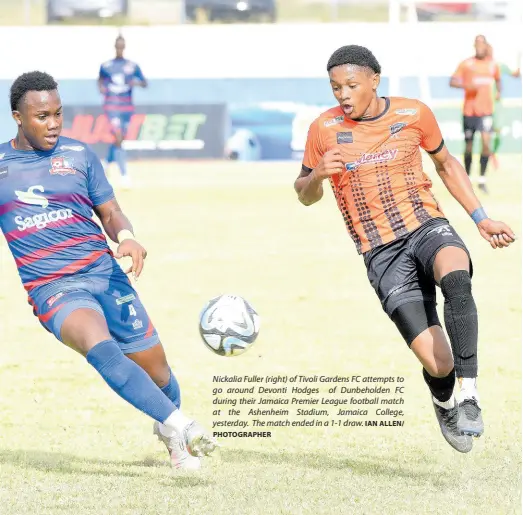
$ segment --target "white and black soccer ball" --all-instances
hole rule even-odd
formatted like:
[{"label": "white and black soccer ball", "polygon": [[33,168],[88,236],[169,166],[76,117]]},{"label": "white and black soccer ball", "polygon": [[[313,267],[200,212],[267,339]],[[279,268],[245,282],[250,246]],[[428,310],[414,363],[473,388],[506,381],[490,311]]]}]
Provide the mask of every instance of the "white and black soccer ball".
[{"label": "white and black soccer ball", "polygon": [[253,344],[259,334],[260,322],[259,316],[250,304],[240,296],[230,295],[222,295],[209,301],[205,306],[200,314],[199,325],[200,334],[206,346],[217,355],[230,357],[245,353]]}]

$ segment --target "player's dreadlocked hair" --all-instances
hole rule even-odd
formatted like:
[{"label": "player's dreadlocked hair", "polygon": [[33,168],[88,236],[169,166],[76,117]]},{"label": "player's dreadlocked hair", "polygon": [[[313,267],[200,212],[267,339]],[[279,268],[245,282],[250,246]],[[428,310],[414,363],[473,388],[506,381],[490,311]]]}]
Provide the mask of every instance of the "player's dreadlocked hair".
[{"label": "player's dreadlocked hair", "polygon": [[36,71],[32,71],[21,75],[14,81],[10,89],[10,102],[12,111],[18,110],[21,101],[26,93],[30,91],[51,91],[57,89],[58,85],[52,76],[44,72]]},{"label": "player's dreadlocked hair", "polygon": [[328,72],[334,67],[348,64],[372,70],[372,72],[379,74],[381,73],[381,66],[370,50],[364,47],[356,45],[348,45],[340,48],[335,51],[330,58],[327,65],[327,70]]}]

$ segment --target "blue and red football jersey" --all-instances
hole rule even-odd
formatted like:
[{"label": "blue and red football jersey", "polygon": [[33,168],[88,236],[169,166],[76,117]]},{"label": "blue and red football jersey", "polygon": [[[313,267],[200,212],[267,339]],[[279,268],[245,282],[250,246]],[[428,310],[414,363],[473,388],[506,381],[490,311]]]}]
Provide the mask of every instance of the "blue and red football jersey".
[{"label": "blue and red football jersey", "polygon": [[24,287],[28,291],[59,278],[87,270],[99,260],[111,253],[105,236],[100,226],[93,219],[93,208],[114,198],[114,192],[107,179],[100,161],[91,149],[79,141],[61,136],[54,149],[49,151],[26,151],[13,148],[12,141],[0,145],[0,225],[17,266]]},{"label": "blue and red football jersey", "polygon": [[104,107],[105,111],[134,112],[134,107],[132,98],[133,80],[137,80],[144,81],[145,79],[140,67],[135,63],[123,58],[115,58],[102,64],[100,68],[99,78],[102,79],[105,86]]}]

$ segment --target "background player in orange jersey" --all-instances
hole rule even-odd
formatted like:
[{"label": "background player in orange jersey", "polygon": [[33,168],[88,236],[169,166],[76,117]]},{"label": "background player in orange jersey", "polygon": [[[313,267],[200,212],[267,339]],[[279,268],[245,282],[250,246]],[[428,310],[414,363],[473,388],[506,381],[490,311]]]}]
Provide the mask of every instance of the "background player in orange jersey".
[{"label": "background player in orange jersey", "polygon": [[[489,55],[487,42],[485,36],[479,34],[475,39],[475,56],[461,62],[450,80],[451,87],[464,89],[463,120],[463,128],[465,136],[465,147],[464,162],[466,171],[470,176],[470,171],[472,159],[473,142],[475,133],[480,131],[482,140],[482,149],[480,159],[480,177],[478,183],[481,190],[487,193],[486,182],[486,172],[491,150],[491,134],[493,130],[493,118],[495,106],[495,99],[501,94],[501,76],[499,66]],[[495,86],[497,94],[492,93]]]},{"label": "background player in orange jersey", "polygon": [[[506,224],[489,219],[473,191],[469,178],[460,163],[449,154],[432,111],[420,101],[403,98],[385,98],[377,96],[381,67],[373,54],[364,47],[352,45],[339,48],[330,58],[327,65],[331,86],[339,105],[320,115],[310,126],[301,173],[294,183],[299,200],[307,206],[322,199],[324,180],[328,178],[349,233],[365,262],[369,279],[385,310],[423,366],[423,376],[431,392],[435,411],[443,436],[459,452],[469,452],[472,447],[472,436],[480,436],[484,430],[476,383],[478,323],[476,307],[471,292],[472,265],[467,247],[446,219],[431,191],[431,181],[423,171],[420,147],[429,153],[444,184],[475,222],[481,235],[494,249],[508,246],[516,237]],[[436,312],[436,284],[441,288],[444,298],[444,318],[452,349],[452,354]],[[456,375],[460,381],[460,399],[456,401],[454,391]]]}]

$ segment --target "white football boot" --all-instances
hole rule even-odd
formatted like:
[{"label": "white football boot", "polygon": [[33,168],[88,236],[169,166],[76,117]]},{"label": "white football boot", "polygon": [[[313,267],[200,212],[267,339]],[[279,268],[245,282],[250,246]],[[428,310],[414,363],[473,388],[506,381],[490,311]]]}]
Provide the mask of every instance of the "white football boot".
[{"label": "white football boot", "polygon": [[219,445],[215,438],[208,433],[202,426],[195,421],[192,421],[184,427],[183,436],[187,449],[192,456],[198,457],[209,456]]},{"label": "white football boot", "polygon": [[196,471],[201,469],[201,461],[199,457],[192,456],[189,452],[182,438],[173,430],[173,436],[168,437],[163,435],[160,430],[160,422],[154,421],[153,432],[165,445],[169,453],[172,469],[175,471]]}]

